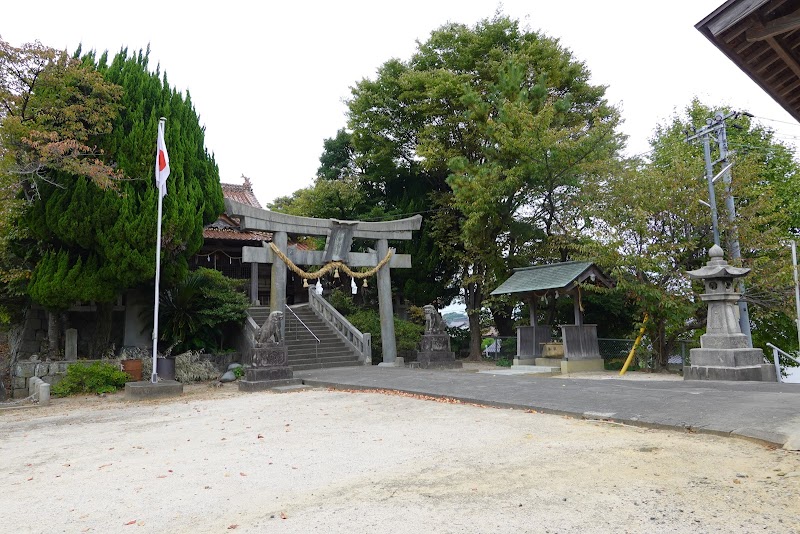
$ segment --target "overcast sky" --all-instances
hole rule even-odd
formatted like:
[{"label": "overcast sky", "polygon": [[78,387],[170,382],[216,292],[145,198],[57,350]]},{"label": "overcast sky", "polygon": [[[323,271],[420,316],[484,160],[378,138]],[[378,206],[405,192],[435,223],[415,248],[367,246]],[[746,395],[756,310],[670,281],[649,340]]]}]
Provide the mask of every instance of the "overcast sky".
[{"label": "overcast sky", "polygon": [[608,86],[607,98],[621,107],[629,154],[645,152],[653,129],[696,96],[709,105],[724,104],[753,113],[787,139],[800,135],[798,124],[696,30],[693,25],[722,4],[723,0],[678,0],[657,3],[639,0],[577,0],[557,2],[510,0],[503,2],[460,0],[406,0],[402,3],[358,0],[287,2],[190,2],[141,0],[134,2],[40,0],[34,3],[9,1],[3,6],[0,36],[15,46],[37,39],[50,46],[74,50],[78,44],[100,51],[151,47],[151,66],[159,63],[178,90],[189,90],[206,132],[206,147],[215,154],[223,182],[240,183],[242,174],[250,177],[262,205],[312,183],[324,140],[346,125],[344,102],[351,86],[363,78],[373,78],[379,65],[393,57],[409,59],[418,41],[425,41],[432,30],[449,21],[470,24],[493,15],[498,8],[525,26],[557,38],[591,69],[593,82]]}]

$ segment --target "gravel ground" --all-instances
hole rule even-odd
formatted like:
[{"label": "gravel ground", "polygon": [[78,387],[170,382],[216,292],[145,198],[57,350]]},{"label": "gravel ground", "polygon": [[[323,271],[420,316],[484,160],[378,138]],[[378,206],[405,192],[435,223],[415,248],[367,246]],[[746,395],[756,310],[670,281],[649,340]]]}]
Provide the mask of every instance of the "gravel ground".
[{"label": "gravel ground", "polygon": [[511,533],[664,532],[703,533],[800,532],[800,455],[736,439],[641,428],[520,411],[496,409],[397,394],[311,390],[283,393],[239,394],[234,384],[219,388],[188,386],[183,398],[144,402],[126,402],[121,395],[57,399],[48,407],[0,411],[0,532],[132,532],[429,533]]}]

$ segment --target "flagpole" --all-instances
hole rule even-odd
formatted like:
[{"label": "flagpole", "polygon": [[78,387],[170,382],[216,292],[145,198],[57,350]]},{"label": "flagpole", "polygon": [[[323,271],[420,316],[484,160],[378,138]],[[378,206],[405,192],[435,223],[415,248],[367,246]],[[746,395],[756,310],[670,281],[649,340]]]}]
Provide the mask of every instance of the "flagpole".
[{"label": "flagpole", "polygon": [[[152,366],[151,383],[157,383],[158,379],[157,370],[157,357],[158,329],[159,307],[160,264],[161,232],[163,197],[159,189],[158,195],[157,230],[156,264],[155,275],[155,289],[153,331],[153,357]],[[163,137],[163,129],[166,118],[160,117],[158,126],[159,134]]]}]

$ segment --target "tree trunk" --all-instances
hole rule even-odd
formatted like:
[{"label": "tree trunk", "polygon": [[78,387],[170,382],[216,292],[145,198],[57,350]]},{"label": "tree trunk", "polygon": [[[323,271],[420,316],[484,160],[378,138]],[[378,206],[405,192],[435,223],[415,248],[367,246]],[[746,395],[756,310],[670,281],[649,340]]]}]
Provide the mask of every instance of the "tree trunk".
[{"label": "tree trunk", "polygon": [[51,358],[56,359],[60,352],[59,348],[60,344],[61,327],[60,312],[48,311],[48,356]]},{"label": "tree trunk", "polygon": [[511,337],[515,336],[514,327],[514,321],[512,316],[513,310],[513,306],[506,304],[501,304],[491,307],[491,311],[494,323],[498,331],[498,335],[502,337]]},{"label": "tree trunk", "polygon": [[97,306],[96,318],[97,318],[95,331],[91,342],[90,353],[90,357],[94,359],[98,359],[102,357],[104,352],[108,349],[110,340],[112,323],[113,303],[98,303]]},{"label": "tree trunk", "polygon": [[478,309],[473,313],[469,313],[468,316],[470,332],[470,352],[467,361],[482,361],[481,345],[482,339],[480,321],[480,314]]},{"label": "tree trunk", "polygon": [[[481,352],[481,344],[482,338],[480,320],[480,315],[482,300],[482,285],[478,282],[468,282],[464,288],[464,299],[468,316],[470,331],[470,353],[467,361],[482,361]],[[477,266],[472,266],[473,271],[477,270]]]}]

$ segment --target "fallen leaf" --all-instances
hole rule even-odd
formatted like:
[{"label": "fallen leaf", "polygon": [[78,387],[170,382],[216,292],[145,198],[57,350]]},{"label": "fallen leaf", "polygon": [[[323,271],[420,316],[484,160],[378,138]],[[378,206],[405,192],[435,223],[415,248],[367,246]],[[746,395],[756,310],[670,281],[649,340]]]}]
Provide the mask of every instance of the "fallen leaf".
[{"label": "fallen leaf", "polygon": [[173,470],[169,469],[171,470],[168,470],[169,473],[173,473]]},{"label": "fallen leaf", "polygon": [[281,519],[287,519],[288,517],[288,516],[285,512],[281,512],[280,515]]},{"label": "fallen leaf", "polygon": [[125,526],[136,524],[137,520],[136,521],[135,519],[128,522],[124,523]]},{"label": "fallen leaf", "polygon": [[242,472],[238,473],[241,474],[239,475],[243,477],[247,476],[246,473]]},{"label": "fallen leaf", "polygon": [[264,439],[263,435],[259,434],[257,435],[257,439]]},{"label": "fallen leaf", "polygon": [[161,475],[157,476],[158,479],[162,479],[166,478],[166,475]]},{"label": "fallen leaf", "polygon": [[106,464],[104,464],[98,467],[98,469],[102,469],[104,468],[113,465],[110,463]]},{"label": "fallen leaf", "polygon": [[228,526],[227,529],[232,530],[238,528],[238,525],[236,524],[232,524]]},{"label": "fallen leaf", "polygon": [[741,484],[741,481],[739,479],[735,479],[734,478],[733,483],[737,484]]},{"label": "fallen leaf", "polygon": [[29,481],[33,480],[33,477],[31,477],[26,480]]}]

